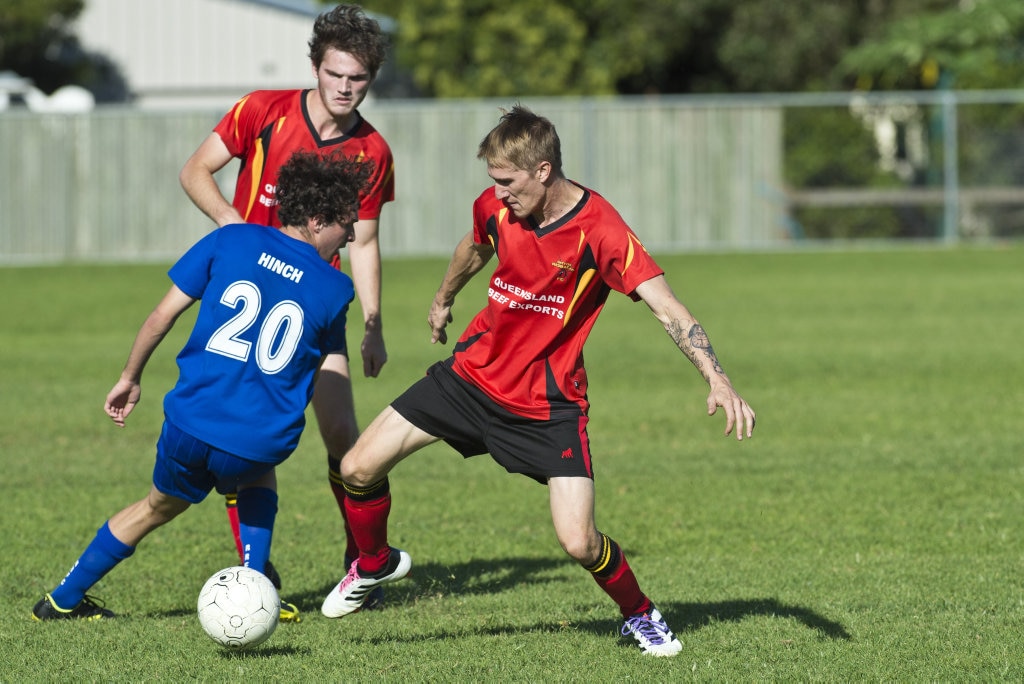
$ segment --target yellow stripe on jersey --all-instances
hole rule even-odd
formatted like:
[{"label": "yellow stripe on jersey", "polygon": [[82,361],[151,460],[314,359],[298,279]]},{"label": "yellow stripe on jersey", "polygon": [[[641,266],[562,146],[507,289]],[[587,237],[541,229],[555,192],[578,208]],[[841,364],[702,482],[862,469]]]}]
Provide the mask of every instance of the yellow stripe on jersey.
[{"label": "yellow stripe on jersey", "polygon": [[246,95],[237,102],[234,109],[234,116],[233,118],[235,131],[233,136],[237,139],[239,137],[238,122],[241,112],[250,96]]},{"label": "yellow stripe on jersey", "polygon": [[648,252],[637,236],[628,232],[629,245],[625,265],[622,271],[621,275],[624,275],[632,263],[636,254],[636,250],[637,248],[645,253]]},{"label": "yellow stripe on jersey", "polygon": [[596,273],[596,269],[591,268],[585,271],[581,272],[577,283],[577,286],[569,305],[566,309],[563,321],[563,328],[566,327],[571,319],[573,310],[575,305]]}]

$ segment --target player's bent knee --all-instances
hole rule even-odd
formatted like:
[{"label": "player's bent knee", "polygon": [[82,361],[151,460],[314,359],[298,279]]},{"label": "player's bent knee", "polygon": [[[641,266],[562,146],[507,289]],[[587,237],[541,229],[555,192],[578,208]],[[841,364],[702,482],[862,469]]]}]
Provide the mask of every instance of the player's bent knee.
[{"label": "player's bent knee", "polygon": [[571,539],[560,540],[564,551],[574,560],[582,565],[591,565],[599,554],[599,549],[594,546],[587,537],[582,535]]}]

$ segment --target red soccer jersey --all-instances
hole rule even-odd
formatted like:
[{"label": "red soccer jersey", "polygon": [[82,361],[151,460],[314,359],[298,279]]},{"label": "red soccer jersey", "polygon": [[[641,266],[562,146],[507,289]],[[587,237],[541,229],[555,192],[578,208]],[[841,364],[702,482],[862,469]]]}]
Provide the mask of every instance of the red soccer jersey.
[{"label": "red soccer jersey", "polygon": [[489,285],[487,306],[474,317],[454,348],[454,370],[508,410],[531,419],[548,419],[555,410],[571,401],[587,412],[587,377],[583,361],[583,346],[611,290],[621,291],[637,301],[636,286],[663,272],[617,212],[601,195],[584,188],[584,197],[567,215],[550,225],[539,229],[531,219],[519,220],[489,188],[474,202],[474,236],[477,243],[491,243],[499,260]]},{"label": "red soccer jersey", "polygon": [[241,98],[214,128],[233,156],[240,158],[241,163],[232,204],[247,222],[278,227],[276,189],[278,170],[296,150],[330,152],[340,147],[347,156],[371,160],[375,163],[374,173],[360,195],[359,220],[378,218],[383,204],[394,199],[394,173],[392,152],[384,139],[361,115],[359,123],[350,133],[330,140],[321,140],[311,124],[306,104],[307,90],[285,90],[281,91],[255,91]]}]

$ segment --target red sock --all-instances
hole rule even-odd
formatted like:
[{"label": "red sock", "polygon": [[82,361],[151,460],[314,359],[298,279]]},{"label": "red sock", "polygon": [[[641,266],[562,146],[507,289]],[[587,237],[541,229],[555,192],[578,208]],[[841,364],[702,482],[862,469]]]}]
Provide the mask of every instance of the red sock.
[{"label": "red sock", "polygon": [[624,618],[650,610],[651,602],[640,589],[638,582],[624,554],[618,544],[606,535],[602,534],[603,542],[602,554],[596,564],[587,568],[591,573],[597,583],[618,605]]},{"label": "red sock", "polygon": [[336,501],[343,521],[343,525],[346,536],[345,558],[350,560],[355,559],[358,555],[358,548],[353,537],[348,521],[345,503],[346,495],[340,474],[340,461],[328,455],[329,473],[329,482],[332,493]]},{"label": "red sock", "polygon": [[241,539],[240,530],[240,526],[237,508],[237,493],[225,494],[225,503],[227,516],[230,524],[239,558],[240,564],[244,564],[244,551]]},{"label": "red sock", "polygon": [[351,497],[345,498],[345,507],[352,534],[359,550],[358,558],[360,571],[369,575],[375,574],[385,567],[389,559],[390,549],[387,539],[387,523],[391,505],[391,497],[389,493],[383,496],[367,501],[356,500]]}]

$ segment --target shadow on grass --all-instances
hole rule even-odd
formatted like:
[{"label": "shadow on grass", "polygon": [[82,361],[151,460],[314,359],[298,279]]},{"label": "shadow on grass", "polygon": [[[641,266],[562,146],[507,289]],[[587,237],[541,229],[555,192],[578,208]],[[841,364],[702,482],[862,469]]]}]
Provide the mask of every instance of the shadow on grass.
[{"label": "shadow on grass", "polygon": [[[553,573],[568,567],[575,571],[580,570],[563,558],[502,558],[471,561],[451,566],[433,563],[413,567],[412,576],[416,584],[398,582],[385,590],[392,593],[396,601],[403,602],[422,596],[442,594],[471,595],[497,593],[514,589],[517,585],[559,582],[570,579]],[[775,598],[759,598],[700,603],[662,602],[658,605],[669,624],[678,633],[694,632],[715,622],[737,622],[752,616],[792,618],[826,638],[837,640],[851,640],[851,636],[843,625],[803,606],[782,603]],[[576,628],[599,634],[605,634],[620,629],[621,621],[614,619],[577,623]],[[315,611],[325,595],[333,589],[334,584],[324,587],[321,593],[314,595],[300,595],[300,599]],[[536,625],[530,629],[560,630],[564,624]]]},{"label": "shadow on grass", "polygon": [[[795,619],[807,627],[817,632],[820,637],[838,640],[851,640],[851,636],[842,625],[808,609],[781,603],[774,598],[705,603],[681,603],[675,602],[659,603],[659,608],[673,631],[682,638],[716,622],[725,621],[740,621],[748,617],[765,616]],[[482,628],[468,628],[464,625],[448,625],[432,633],[398,637],[393,636],[351,637],[353,642],[377,645],[399,641],[412,643],[464,637],[469,635],[507,636],[511,634],[552,633],[571,631],[585,632],[599,636],[620,636],[621,620],[611,618],[568,623],[561,621],[541,621]],[[618,638],[618,646],[632,650],[636,646],[630,638]],[[614,613],[614,608],[610,608],[609,613]]]},{"label": "shadow on grass", "polygon": [[310,655],[311,650],[304,648],[298,648],[290,646],[269,646],[264,644],[248,649],[239,649],[235,650],[227,649],[222,649],[218,654],[221,659],[228,660],[269,660],[273,658],[283,656],[306,655]]},{"label": "shadow on grass", "polygon": [[[401,604],[418,596],[443,594],[476,595],[499,593],[523,584],[536,584],[565,581],[565,577],[553,575],[545,576],[549,571],[558,571],[567,567],[575,568],[568,559],[560,558],[490,558],[452,565],[433,563],[419,565],[414,562],[410,577],[416,582],[387,585],[386,590]],[[314,611],[318,612],[324,599],[335,587],[343,575],[339,574],[336,578],[316,589],[289,591],[287,576],[283,578],[282,600],[292,602],[304,613]],[[163,618],[183,617],[194,614],[196,609],[190,606],[147,612],[151,616]]]},{"label": "shadow on grass", "polygon": [[[436,563],[414,564],[411,577],[415,582],[400,582],[386,586],[386,591],[397,605],[409,603],[420,597],[443,595],[474,595],[495,594],[515,589],[519,585],[575,581],[565,570],[580,572],[579,568],[564,558],[518,558],[481,559],[452,565]],[[826,638],[837,640],[848,640],[852,638],[843,625],[803,606],[782,603],[773,597],[712,602],[690,603],[658,601],[658,606],[673,630],[679,634],[695,632],[715,622],[737,622],[749,617],[760,616],[792,618]],[[282,598],[296,604],[303,613],[318,612],[324,598],[335,586],[340,576],[317,589],[289,592],[286,579]],[[574,628],[604,635],[618,630],[622,622],[612,618],[575,623]],[[549,630],[558,631],[566,627],[559,623],[538,623],[515,631]],[[154,613],[161,617],[173,617],[193,613],[194,609],[178,609]],[[238,657],[245,657],[246,651],[234,652]],[[251,654],[262,654],[268,651],[261,649]],[[494,631],[508,633],[509,628]]]},{"label": "shadow on grass", "polygon": [[[392,593],[401,600],[409,599],[419,596],[456,594],[461,595],[483,595],[503,592],[524,584],[534,585],[566,581],[566,577],[554,574],[567,568],[579,569],[565,558],[487,558],[451,565],[436,563],[414,564],[409,576],[415,584],[399,583],[386,586],[385,592]],[[322,591],[296,595],[303,602],[314,602],[318,608],[325,596],[335,588],[340,576],[332,584],[323,586]]]},{"label": "shadow on grass", "polygon": [[825,617],[807,608],[782,603],[772,598],[736,600],[708,603],[668,603],[659,605],[667,620],[674,630],[680,633],[696,631],[714,622],[739,621],[752,616],[765,616],[795,619],[809,628],[815,630],[825,637],[837,640],[851,640],[851,636],[841,624]]}]

